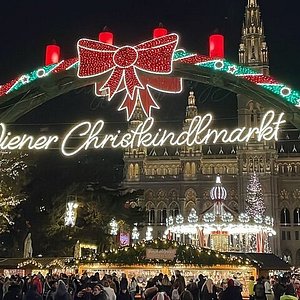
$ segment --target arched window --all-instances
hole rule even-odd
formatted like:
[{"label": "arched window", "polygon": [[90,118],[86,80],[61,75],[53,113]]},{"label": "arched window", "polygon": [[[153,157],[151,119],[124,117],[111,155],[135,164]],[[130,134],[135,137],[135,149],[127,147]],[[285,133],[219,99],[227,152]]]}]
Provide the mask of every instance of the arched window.
[{"label": "arched window", "polygon": [[295,209],[294,212],[294,224],[299,225],[300,225],[300,209],[299,207]]},{"label": "arched window", "polygon": [[178,204],[176,202],[172,202],[170,206],[168,207],[170,208],[169,212],[169,216],[172,216],[174,219],[178,214],[179,216],[179,210],[180,212]]},{"label": "arched window", "polygon": [[191,173],[191,167],[189,162],[187,162],[185,166],[185,175],[188,175],[188,177]]},{"label": "arched window", "polygon": [[155,222],[155,212],[154,208],[153,208],[149,210],[149,222],[150,224],[154,224]]},{"label": "arched window", "polygon": [[280,221],[282,225],[289,225],[290,223],[290,213],[288,208],[283,208],[281,211],[280,217]]},{"label": "arched window", "polygon": [[191,164],[191,175],[194,176],[196,175],[196,165],[193,161]]},{"label": "arched window", "polygon": [[155,224],[155,211],[153,202],[149,202],[146,204],[146,208],[148,215],[148,223],[151,224]]},{"label": "arched window", "polygon": [[132,178],[133,176],[134,171],[134,167],[133,164],[130,164],[129,167],[129,172],[128,170],[129,174],[129,178]]},{"label": "arched window", "polygon": [[161,223],[166,224],[167,214],[167,210],[165,207],[162,211],[162,216]]},{"label": "arched window", "polygon": [[139,170],[140,172],[139,167],[139,166],[136,162],[134,170],[134,176],[137,177],[139,176]]},{"label": "arched window", "polygon": [[167,206],[164,202],[160,202],[157,208],[157,223],[164,224],[166,224],[167,214]]}]

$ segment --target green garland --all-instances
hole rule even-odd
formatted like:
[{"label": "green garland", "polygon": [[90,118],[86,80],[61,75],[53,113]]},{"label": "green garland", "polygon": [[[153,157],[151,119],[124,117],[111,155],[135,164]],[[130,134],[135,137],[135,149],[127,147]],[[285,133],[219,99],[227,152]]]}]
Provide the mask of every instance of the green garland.
[{"label": "green garland", "polygon": [[[87,257],[83,257],[76,263],[91,263],[95,262],[102,263],[107,263],[123,265],[149,264],[158,263],[168,265],[183,264],[187,264],[201,266],[232,265],[257,265],[256,263],[247,259],[238,256],[223,253],[205,248],[201,248],[191,245],[187,245],[173,241],[158,239],[148,241],[143,241],[128,247],[124,247],[92,256]],[[168,248],[176,249],[176,254],[174,260],[148,259],[146,257],[146,248],[159,249],[170,249]]]}]

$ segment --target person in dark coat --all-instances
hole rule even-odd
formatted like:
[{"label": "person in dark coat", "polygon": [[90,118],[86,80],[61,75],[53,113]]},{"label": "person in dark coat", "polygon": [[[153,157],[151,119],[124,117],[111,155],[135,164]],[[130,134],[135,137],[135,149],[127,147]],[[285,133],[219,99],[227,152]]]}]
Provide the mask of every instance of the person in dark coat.
[{"label": "person in dark coat", "polygon": [[192,282],[189,282],[187,286],[187,290],[190,291],[193,297],[193,300],[199,300],[199,290],[197,284],[195,282],[191,281]]},{"label": "person in dark coat", "polygon": [[42,296],[37,292],[37,285],[33,284],[32,283],[29,287],[28,291],[26,295],[26,300],[42,300]]},{"label": "person in dark coat", "polygon": [[216,287],[213,282],[211,278],[207,279],[202,287],[202,289],[201,300],[213,300],[217,299],[217,295],[216,294],[217,290]]},{"label": "person in dark coat", "polygon": [[265,287],[264,289],[263,279],[258,277],[257,282],[254,286],[253,291],[254,289],[254,299],[257,300],[266,300]]},{"label": "person in dark coat", "polygon": [[240,287],[238,286],[234,286],[234,280],[230,279],[228,281],[228,285],[226,289],[221,293],[219,294],[220,300],[242,300],[242,296]]},{"label": "person in dark coat", "polygon": [[193,296],[191,292],[188,290],[186,290],[182,292],[180,296],[180,300],[193,300]]},{"label": "person in dark coat", "polygon": [[181,274],[179,270],[176,270],[175,273],[175,281],[173,285],[173,286],[178,285],[178,291],[180,295],[185,289],[185,280],[183,276]]},{"label": "person in dark coat", "polygon": [[201,274],[199,274],[198,279],[198,284],[197,282],[199,293],[199,299],[202,300],[202,296],[201,298],[202,292],[202,288],[205,282],[205,279],[203,275]]},{"label": "person in dark coat", "polygon": [[128,281],[126,277],[126,274],[124,273],[122,273],[120,283],[120,291],[124,290],[122,291],[128,290]]},{"label": "person in dark coat", "polygon": [[164,275],[163,280],[162,278],[162,283],[161,290],[166,293],[170,298],[171,296],[171,291],[172,285],[167,275]]},{"label": "person in dark coat", "polygon": [[97,286],[94,286],[91,297],[91,300],[107,300],[108,298],[107,294],[105,292],[101,286],[99,285],[95,285]]},{"label": "person in dark coat", "polygon": [[8,287],[8,291],[4,296],[3,300],[11,300],[20,299],[22,298],[21,294],[21,290],[19,285],[15,284],[13,284]]},{"label": "person in dark coat", "polygon": [[122,273],[122,277],[120,281],[120,291],[118,299],[121,300],[129,300],[130,298],[129,292],[128,289],[128,281],[126,277],[126,274],[124,273]]},{"label": "person in dark coat", "polygon": [[71,300],[71,297],[67,290],[66,286],[63,280],[59,280],[58,283],[56,291],[53,295],[53,299],[56,300]]},{"label": "person in dark coat", "polygon": [[275,278],[275,282],[273,286],[274,300],[280,300],[280,297],[284,294],[285,290],[285,288],[284,284],[280,281],[279,280],[278,278]]}]

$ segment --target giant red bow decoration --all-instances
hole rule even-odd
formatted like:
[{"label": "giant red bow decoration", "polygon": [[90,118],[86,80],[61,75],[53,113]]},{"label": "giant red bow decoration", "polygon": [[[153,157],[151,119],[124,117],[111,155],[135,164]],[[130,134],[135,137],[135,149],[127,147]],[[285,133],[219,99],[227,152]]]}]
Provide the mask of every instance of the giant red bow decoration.
[{"label": "giant red bow decoration", "polygon": [[109,101],[116,93],[126,89],[125,97],[119,109],[126,109],[128,117],[130,119],[139,99],[146,115],[150,116],[151,112],[151,108],[159,108],[149,91],[149,87],[167,92],[181,92],[181,80],[177,78],[161,78],[162,76],[155,77],[145,76],[144,72],[159,75],[171,74],[172,70],[172,58],[178,42],[178,36],[174,33],[139,44],[133,47],[129,46],[119,47],[100,42],[87,39],[82,39],[78,41],[78,50],[79,60],[78,77],[84,78],[97,76],[105,73],[111,71],[108,81],[96,83],[96,94],[101,95],[106,91]]}]

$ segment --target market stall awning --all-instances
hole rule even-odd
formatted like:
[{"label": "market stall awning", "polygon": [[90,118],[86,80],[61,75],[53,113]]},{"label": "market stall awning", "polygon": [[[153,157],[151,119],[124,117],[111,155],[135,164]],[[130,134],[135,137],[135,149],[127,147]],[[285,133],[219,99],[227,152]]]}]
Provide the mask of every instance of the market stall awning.
[{"label": "market stall awning", "polygon": [[261,269],[270,270],[290,270],[291,266],[286,262],[282,259],[276,255],[272,253],[249,253],[229,252],[231,253],[226,253],[233,256],[238,255],[236,256],[241,256],[246,259],[246,258],[252,261],[253,262],[257,262]]},{"label": "market stall awning", "polygon": [[62,257],[58,258],[40,257],[38,258],[0,258],[0,269],[18,269],[18,268],[22,269],[26,268],[35,267],[39,269],[51,269],[55,267],[64,268],[67,266],[65,264],[67,260],[72,259],[70,258]]}]

